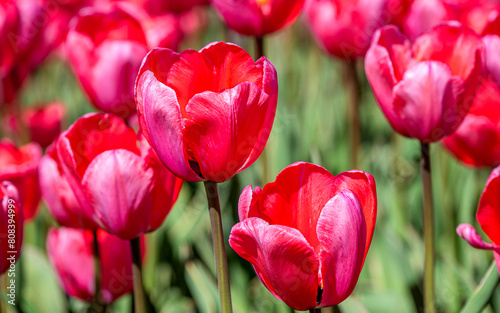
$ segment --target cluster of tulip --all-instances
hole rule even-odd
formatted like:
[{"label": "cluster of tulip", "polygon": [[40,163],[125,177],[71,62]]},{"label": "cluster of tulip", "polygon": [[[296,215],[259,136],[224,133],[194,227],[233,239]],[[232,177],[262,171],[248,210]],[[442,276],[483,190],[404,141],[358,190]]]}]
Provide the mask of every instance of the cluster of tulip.
[{"label": "cluster of tulip", "polygon": [[[222,313],[232,312],[230,286],[217,186],[252,165],[263,154],[262,164],[266,167],[266,145],[274,122],[278,99],[277,70],[266,57],[263,37],[291,25],[303,10],[306,23],[321,47],[329,54],[343,60],[347,72],[352,104],[352,162],[357,166],[359,138],[358,104],[360,91],[357,60],[364,57],[365,72],[379,106],[396,133],[421,141],[425,251],[424,296],[425,312],[435,312],[434,287],[434,227],[429,144],[439,141],[465,164],[476,166],[500,165],[500,116],[495,109],[500,100],[500,62],[494,57],[500,47],[500,4],[495,1],[411,0],[211,0],[211,5],[230,29],[256,39],[256,61],[242,48],[232,43],[212,42],[200,50],[176,52],[183,38],[205,24],[204,0],[176,1],[135,0],[121,1],[0,0],[0,107],[4,124],[2,131],[10,136],[0,141],[1,250],[0,269],[5,272],[9,266],[6,254],[13,249],[20,255],[24,224],[35,218],[41,197],[60,228],[50,228],[46,244],[48,256],[67,295],[89,302],[97,312],[121,296],[134,290],[135,312],[147,312],[149,300],[142,285],[141,260],[146,252],[143,235],[158,230],[174,205],[184,182],[204,182],[208,201]],[[284,168],[273,181],[261,188],[248,185],[239,196],[238,222],[230,231],[229,244],[236,253],[252,264],[258,277],[272,294],[293,309],[314,311],[341,303],[354,291],[374,234],[377,211],[377,197],[374,177],[361,170],[348,170],[335,176],[321,166],[299,161]],[[66,108],[62,102],[43,104],[29,110],[20,110],[18,95],[22,86],[42,61],[55,51],[69,63],[90,103],[103,113],[87,113],[61,133]],[[500,270],[500,204],[498,192],[500,167],[492,172],[479,203],[477,220],[493,243],[485,243],[470,224],[461,224],[456,231],[474,247],[492,250]],[[11,212],[11,199],[16,203],[16,249],[7,247]],[[14,143],[29,142],[20,147]]]}]

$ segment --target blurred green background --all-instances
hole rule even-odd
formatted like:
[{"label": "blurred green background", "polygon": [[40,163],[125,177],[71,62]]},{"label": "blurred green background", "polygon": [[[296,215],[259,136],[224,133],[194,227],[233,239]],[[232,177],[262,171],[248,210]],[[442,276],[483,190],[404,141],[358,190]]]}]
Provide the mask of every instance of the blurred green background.
[{"label": "blurred green background", "polygon": [[[373,242],[355,292],[340,307],[343,312],[421,312],[423,259],[421,204],[421,189],[419,171],[420,145],[417,141],[404,138],[394,133],[377,106],[363,72],[363,65],[361,61],[358,65],[363,91],[360,113],[362,128],[360,168],[374,176],[377,186],[379,212]],[[316,45],[300,19],[293,27],[264,39],[266,55],[278,70],[279,98],[275,122],[267,147],[273,177],[286,166],[297,161],[307,161],[321,165],[334,174],[351,169],[348,126],[348,97],[342,76],[340,61],[327,57]],[[218,297],[210,232],[210,225],[204,189],[202,183],[185,183],[178,201],[162,227],[148,236],[149,245],[145,270],[145,286],[158,312],[191,312],[212,313],[218,310]],[[458,312],[477,285],[492,261],[492,253],[474,249],[456,235],[455,228],[460,223],[466,222],[477,226],[475,215],[477,203],[490,169],[475,170],[461,165],[438,144],[433,144],[431,152],[436,216],[437,274],[437,305],[440,312]],[[36,220],[25,227],[24,251],[19,264],[22,268],[21,301],[24,312],[64,313],[68,305],[75,313],[84,310],[84,303],[66,298],[57,283],[45,253],[45,238],[48,227],[56,224],[44,206]],[[92,110],[67,64],[53,56],[40,68],[22,91],[21,102],[24,107],[44,101],[61,100],[69,107],[66,127],[83,114]],[[264,288],[250,265],[227,246],[234,309],[234,313],[279,312],[294,312]],[[237,221],[237,202],[241,191],[246,185],[261,186],[261,165],[258,160],[254,165],[227,182],[219,185],[226,242],[231,228]],[[183,43],[182,48],[200,49],[211,41],[233,41],[253,54],[253,40],[227,31],[216,15],[209,9],[207,30]],[[110,307],[112,312],[131,312],[131,296],[125,296]],[[491,304],[484,312],[500,312],[500,290],[498,287]]]}]

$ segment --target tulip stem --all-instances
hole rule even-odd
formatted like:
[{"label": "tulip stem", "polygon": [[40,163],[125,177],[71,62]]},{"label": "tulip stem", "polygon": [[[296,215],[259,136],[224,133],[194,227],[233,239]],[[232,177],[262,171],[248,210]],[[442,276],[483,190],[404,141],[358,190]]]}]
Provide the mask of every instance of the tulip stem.
[{"label": "tulip stem", "polygon": [[223,230],[218,192],[216,183],[208,181],[204,182],[209,209],[211,224],[213,248],[214,248],[218,286],[221,304],[221,313],[232,313],[232,308],[229,277]]},{"label": "tulip stem", "polygon": [[357,71],[356,64],[357,64],[355,60],[348,60],[344,62],[344,74],[347,90],[348,88],[349,100],[349,106],[348,111],[350,123],[351,159],[351,167],[355,169],[359,168],[359,151],[361,142],[361,138],[359,114],[359,110],[361,94],[361,87]]},{"label": "tulip stem", "polygon": [[94,263],[95,287],[95,293],[92,305],[93,312],[105,312],[105,306],[102,301],[101,294],[101,281],[102,273],[100,261],[100,254],[99,247],[97,230],[93,230],[93,243]]},{"label": "tulip stem", "polygon": [[482,312],[485,307],[492,297],[496,288],[500,283],[500,277],[498,274],[497,266],[495,261],[493,261],[482,280],[467,302],[463,308],[459,313],[478,313]]},{"label": "tulip stem", "polygon": [[310,309],[309,312],[312,313],[321,313],[321,309],[317,308],[313,309]]},{"label": "tulip stem", "polygon": [[135,313],[147,313],[147,300],[145,292],[143,285],[142,276],[142,265],[141,256],[140,241],[140,237],[130,240],[130,244],[132,256],[133,283],[133,289],[134,301]]},{"label": "tulip stem", "polygon": [[422,194],[423,208],[423,228],[425,249],[424,270],[424,312],[429,313],[435,313],[435,290],[434,279],[435,253],[434,230],[434,215],[433,206],[432,183],[431,174],[430,151],[430,144],[421,142],[421,160],[420,160],[423,190]]},{"label": "tulip stem", "polygon": [[263,56],[264,56],[264,44],[262,35],[257,37],[255,37],[255,60],[257,60]]}]

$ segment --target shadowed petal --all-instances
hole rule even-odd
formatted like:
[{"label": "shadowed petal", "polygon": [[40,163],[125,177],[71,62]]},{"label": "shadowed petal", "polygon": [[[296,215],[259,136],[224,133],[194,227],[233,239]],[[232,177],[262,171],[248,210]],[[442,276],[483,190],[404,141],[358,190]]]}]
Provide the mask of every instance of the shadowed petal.
[{"label": "shadowed petal", "polygon": [[496,167],[491,173],[488,179],[484,190],[481,196],[476,217],[483,230],[495,244],[500,245],[500,196],[500,167]]}]

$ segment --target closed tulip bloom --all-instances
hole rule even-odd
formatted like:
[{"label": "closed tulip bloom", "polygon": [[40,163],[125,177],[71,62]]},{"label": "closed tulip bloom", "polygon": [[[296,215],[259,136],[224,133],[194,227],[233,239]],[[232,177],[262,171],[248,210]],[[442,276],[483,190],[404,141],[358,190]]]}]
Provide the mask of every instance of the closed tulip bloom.
[{"label": "closed tulip bloom", "polygon": [[458,235],[467,241],[472,246],[479,249],[492,250],[499,270],[500,272],[500,208],[499,193],[498,191],[500,187],[500,167],[496,167],[491,173],[487,181],[479,202],[478,210],[476,216],[478,222],[484,232],[493,243],[484,242],[472,225],[466,224],[462,224],[457,227],[457,231]]},{"label": "closed tulip bloom", "polygon": [[23,223],[24,221],[19,194],[17,188],[11,183],[3,180],[0,184],[0,249],[1,247],[0,256],[0,274],[2,274],[10,268],[11,268],[20,255],[23,238]]},{"label": "closed tulip bloom", "polygon": [[24,111],[22,118],[24,123],[27,127],[31,141],[37,142],[42,148],[48,147],[57,137],[60,134],[62,121],[66,115],[66,109],[63,103],[59,102],[54,102],[42,107],[31,108]]},{"label": "closed tulip bloom", "polygon": [[180,54],[168,49],[156,49],[150,52],[143,62],[136,84],[136,98],[140,128],[164,165],[177,176],[188,181],[204,181],[223,182],[254,163],[263,150],[269,136],[275,115],[278,89],[276,72],[272,64],[264,57],[254,62],[249,54],[236,45],[219,42],[210,44],[199,51],[187,50]]},{"label": "closed tulip bloom", "polygon": [[[95,276],[93,244],[94,240],[92,231],[69,228],[51,228],[48,234],[46,243],[49,260],[57,275],[57,279],[64,290],[68,295],[89,302],[93,301],[95,294]],[[101,277],[101,299],[106,305],[133,290],[132,258],[128,241],[109,234],[100,229],[97,233],[98,240]]]},{"label": "closed tulip bloom", "polygon": [[3,138],[0,142],[0,181],[9,181],[13,183],[19,192],[20,200],[22,204],[24,220],[27,221],[33,218],[37,211],[40,200],[40,194],[38,182],[38,166],[42,155],[42,151],[39,145],[35,143],[30,143],[18,148],[10,141]]},{"label": "closed tulip bloom", "polygon": [[105,112],[110,112],[125,118],[135,113],[135,104],[133,100],[133,84],[142,60],[148,51],[146,37],[140,23],[128,13],[118,7],[110,7],[109,10],[86,9],[82,10],[77,19],[73,21],[66,42],[68,57],[83,88],[95,107]]},{"label": "closed tulip bloom", "polygon": [[348,171],[335,176],[320,166],[302,162],[298,162],[287,167],[278,174],[276,181],[265,185],[263,189],[247,186],[241,194],[238,207],[240,222],[232,228],[229,240],[230,246],[242,257],[252,263],[257,274],[263,283],[275,297],[283,301],[293,309],[304,310],[335,305],[343,301],[352,293],[357,281],[370,245],[375,225],[377,212],[377,203],[375,182],[370,174],[357,170]]},{"label": "closed tulip bloom", "polygon": [[230,28],[244,35],[251,36],[262,36],[282,29],[292,24],[298,18],[305,0],[212,0],[211,3],[227,25]]},{"label": "closed tulip bloom", "polygon": [[387,26],[378,30],[366,55],[365,66],[367,77],[377,100],[382,110],[392,127],[403,136],[414,138],[426,143],[437,141],[454,132],[463,120],[473,102],[483,71],[482,59],[484,47],[480,37],[471,30],[454,21],[436,27],[431,31],[419,37],[413,44],[394,26]]},{"label": "closed tulip bloom", "polygon": [[163,167],[158,166],[159,161],[149,147],[138,149],[138,138],[132,128],[126,126],[123,120],[111,114],[87,114],[75,122],[66,132],[62,133],[57,143],[57,156],[61,163],[64,174],[76,198],[86,215],[90,217],[107,231],[118,236],[123,239],[133,239],[143,233],[152,231],[159,227],[170,210],[179,192],[181,181]]},{"label": "closed tulip bloom", "polygon": [[334,56],[344,59],[356,59],[364,56],[370,45],[371,40],[376,30],[383,25],[389,15],[386,0],[357,0],[353,1],[337,0],[307,0],[304,10],[307,23],[312,33],[321,47]]}]

